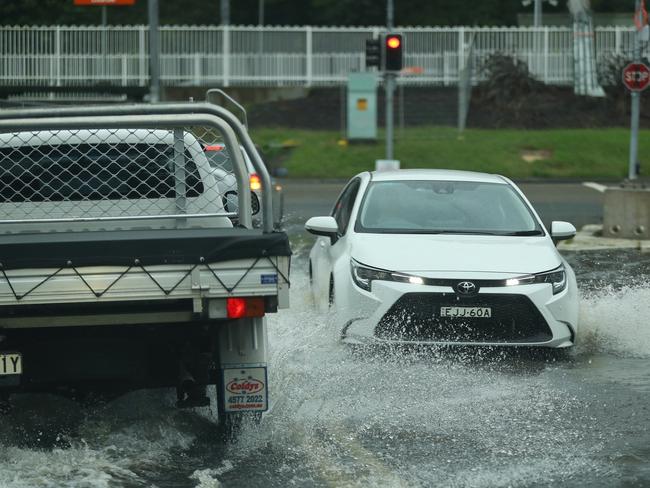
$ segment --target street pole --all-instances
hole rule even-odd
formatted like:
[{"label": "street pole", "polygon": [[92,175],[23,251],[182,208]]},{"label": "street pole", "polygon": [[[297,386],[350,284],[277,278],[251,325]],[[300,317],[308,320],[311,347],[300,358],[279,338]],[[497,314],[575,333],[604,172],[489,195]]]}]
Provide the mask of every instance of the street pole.
[{"label": "street pole", "polygon": [[[638,156],[638,139],[640,116],[640,105],[641,93],[634,90],[631,94],[631,134],[630,143],[629,164],[628,179],[633,180],[637,179],[639,171]],[[635,39],[634,54],[634,62],[638,63],[641,62],[641,30],[637,31]],[[641,7],[641,0],[636,0],[635,13],[639,11]]]},{"label": "street pole", "polygon": [[263,59],[264,41],[264,37],[263,26],[265,21],[264,18],[264,6],[265,0],[259,0],[258,9],[258,24],[259,28],[258,35],[259,39],[258,46],[258,63],[257,61],[259,76],[261,77],[263,74]]},{"label": "street pole", "polygon": [[394,136],[394,128],[393,99],[395,80],[395,74],[386,71],[385,76],[386,104],[386,159],[390,160],[394,159],[394,146],[393,142]]},{"label": "street pole", "polygon": [[220,16],[221,24],[224,25],[229,25],[230,23],[230,0],[220,0]]},{"label": "street pole", "polygon": [[[385,96],[386,101],[385,112],[386,119],[385,126],[386,148],[386,159],[390,160],[394,159],[394,146],[393,142],[394,136],[394,125],[393,102],[393,97],[395,85],[395,73],[384,70]],[[394,7],[393,0],[387,0],[387,28],[389,32],[393,29],[394,21]],[[385,49],[384,45],[381,49]]]},{"label": "street pole", "polygon": [[107,62],[106,58],[107,54],[107,31],[106,33],[107,25],[107,6],[103,5],[101,8],[101,19],[102,31],[101,35],[102,51],[102,75],[106,76],[107,72],[107,68],[106,64]]},{"label": "street pole", "polygon": [[160,51],[159,28],[159,17],[158,0],[148,0],[149,35],[150,73],[150,103],[156,103],[160,101],[160,68],[159,55]]},{"label": "street pole", "polygon": [[542,25],[542,4],[543,0],[534,0],[534,26],[537,27],[541,27]]}]

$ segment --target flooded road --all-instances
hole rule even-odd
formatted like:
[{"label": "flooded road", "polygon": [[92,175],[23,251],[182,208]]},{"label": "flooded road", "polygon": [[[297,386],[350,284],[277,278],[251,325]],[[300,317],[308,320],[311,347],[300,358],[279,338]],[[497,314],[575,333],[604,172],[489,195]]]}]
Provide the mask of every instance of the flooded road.
[{"label": "flooded road", "polygon": [[369,356],[355,355],[338,342],[337,318],[315,311],[308,296],[305,268],[306,246],[298,244],[293,269],[291,309],[270,317],[271,360],[269,366],[272,406],[259,425],[247,425],[238,444],[224,444],[209,408],[183,412],[174,408],[175,396],[171,391],[137,392],[89,410],[52,396],[25,396],[17,399],[15,413],[0,419],[0,487],[214,487],[361,486],[541,487],[550,486],[650,487],[650,255],[632,251],[582,252],[567,255],[578,275],[582,295],[580,345],[567,356],[480,350],[377,351]]}]

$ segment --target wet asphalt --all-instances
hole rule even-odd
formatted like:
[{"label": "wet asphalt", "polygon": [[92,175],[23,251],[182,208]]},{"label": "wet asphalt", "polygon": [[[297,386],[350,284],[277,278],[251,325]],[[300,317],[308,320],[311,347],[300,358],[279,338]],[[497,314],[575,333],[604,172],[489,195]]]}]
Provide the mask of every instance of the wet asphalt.
[{"label": "wet asphalt", "polygon": [[[528,351],[458,349],[428,350],[379,350],[357,355],[339,343],[336,317],[314,307],[307,291],[306,256],[311,240],[300,228],[306,217],[327,214],[342,183],[304,184],[285,182],[289,232],[294,246],[291,308],[269,318],[271,354],[269,368],[272,406],[259,425],[246,424],[237,443],[224,442],[211,409],[176,411],[172,391],[137,392],[87,409],[54,396],[25,396],[18,400],[13,414],[0,418],[0,487],[152,487],[421,486],[480,487],[650,487],[650,314],[650,255],[632,249],[565,253],[579,278],[581,299],[579,346],[567,354],[546,354]],[[568,220],[579,226],[602,219],[602,195],[579,184],[526,184],[521,185],[545,221]]]}]

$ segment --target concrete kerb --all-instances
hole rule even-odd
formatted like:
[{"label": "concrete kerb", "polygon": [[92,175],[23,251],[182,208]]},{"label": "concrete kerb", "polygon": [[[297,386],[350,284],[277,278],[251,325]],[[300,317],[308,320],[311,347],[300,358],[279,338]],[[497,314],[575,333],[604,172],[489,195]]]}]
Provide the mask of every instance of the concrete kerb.
[{"label": "concrete kerb", "polygon": [[573,239],[560,242],[557,247],[561,251],[583,251],[621,249],[635,249],[644,252],[650,252],[650,240],[632,239],[605,237],[602,236],[602,232],[603,226],[599,224],[592,224],[584,226]]}]

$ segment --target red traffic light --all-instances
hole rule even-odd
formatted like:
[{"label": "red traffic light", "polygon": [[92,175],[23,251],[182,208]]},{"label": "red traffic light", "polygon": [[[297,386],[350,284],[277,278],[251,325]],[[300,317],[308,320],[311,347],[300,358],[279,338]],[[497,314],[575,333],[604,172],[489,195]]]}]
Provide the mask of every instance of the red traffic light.
[{"label": "red traffic light", "polygon": [[403,47],[404,49],[403,36],[400,34],[389,33],[384,38],[384,49],[383,53],[384,57],[383,67],[385,71],[392,71],[396,72],[401,70],[403,66]]},{"label": "red traffic light", "polygon": [[392,49],[396,49],[399,48],[401,44],[401,40],[400,37],[396,36],[390,36],[386,38],[386,46]]}]

